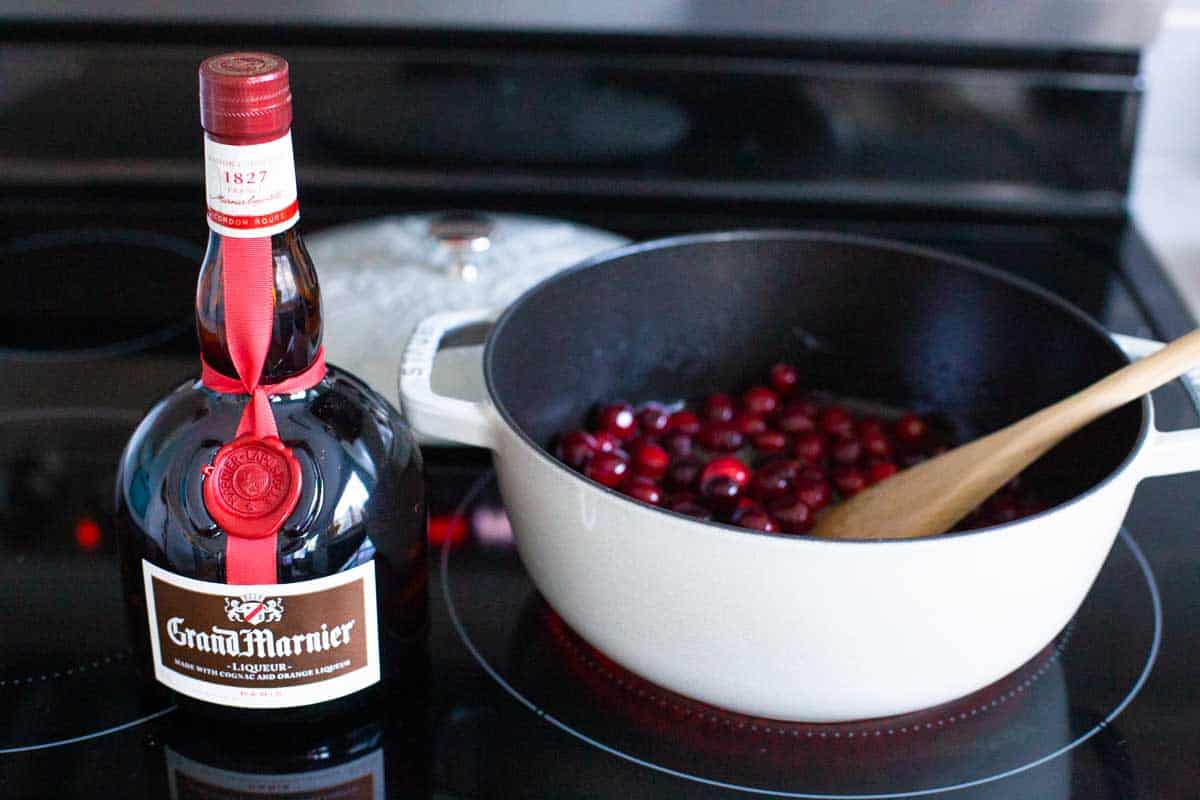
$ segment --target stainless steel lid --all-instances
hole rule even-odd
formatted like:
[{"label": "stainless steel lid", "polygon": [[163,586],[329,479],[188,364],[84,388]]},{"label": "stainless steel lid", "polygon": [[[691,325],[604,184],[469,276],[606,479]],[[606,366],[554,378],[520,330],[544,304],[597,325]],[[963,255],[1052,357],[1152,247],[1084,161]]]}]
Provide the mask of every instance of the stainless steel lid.
[{"label": "stainless steel lid", "polygon": [[[627,240],[612,233],[566,221],[531,216],[482,212],[442,212],[388,217],[326,229],[305,237],[320,275],[327,359],[357,375],[386,397],[396,402],[398,368],[403,348],[416,325],[427,316],[442,311],[472,308],[493,308],[499,311],[535,283],[600,251],[625,244]],[[471,376],[451,376],[446,385],[471,385]]]}]

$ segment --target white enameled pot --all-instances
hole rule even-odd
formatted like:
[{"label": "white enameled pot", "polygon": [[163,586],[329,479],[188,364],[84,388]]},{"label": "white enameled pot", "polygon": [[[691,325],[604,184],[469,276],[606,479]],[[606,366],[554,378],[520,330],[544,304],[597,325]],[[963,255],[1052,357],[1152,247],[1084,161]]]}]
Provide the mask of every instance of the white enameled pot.
[{"label": "white enameled pot", "polygon": [[[1141,400],[1144,425],[1133,449],[1117,471],[1082,495],[1035,516],[982,531],[905,541],[836,541],[758,533],[695,520],[634,502],[570,471],[505,420],[490,397],[477,404],[443,397],[431,391],[429,379],[437,344],[448,331],[493,317],[489,311],[443,313],[423,321],[410,341],[401,370],[400,393],[407,418],[420,433],[492,449],[498,480],[524,566],[547,601],[587,641],[632,671],[668,689],[726,709],[760,717],[818,722],[856,720],[909,712],[956,699],[994,682],[1030,659],[1064,627],[1083,601],[1114,541],[1139,481],[1149,477],[1200,469],[1200,430],[1162,432],[1154,428],[1150,398]],[[1131,359],[1146,355],[1162,344],[1123,336],[1113,337]]]}]

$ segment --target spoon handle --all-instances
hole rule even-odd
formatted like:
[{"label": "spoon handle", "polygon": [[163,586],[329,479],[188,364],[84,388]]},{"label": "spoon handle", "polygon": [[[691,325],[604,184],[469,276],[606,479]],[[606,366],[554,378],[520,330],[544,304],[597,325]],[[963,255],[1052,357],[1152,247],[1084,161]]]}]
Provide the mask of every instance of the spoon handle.
[{"label": "spoon handle", "polygon": [[863,539],[913,538],[944,533],[1030,464],[1071,433],[1107,413],[1149,392],[1200,364],[1200,329],[1177,339],[1154,354],[1118,370],[1077,393],[1000,430],[899,473],[827,512],[818,522],[814,535],[832,538]]}]

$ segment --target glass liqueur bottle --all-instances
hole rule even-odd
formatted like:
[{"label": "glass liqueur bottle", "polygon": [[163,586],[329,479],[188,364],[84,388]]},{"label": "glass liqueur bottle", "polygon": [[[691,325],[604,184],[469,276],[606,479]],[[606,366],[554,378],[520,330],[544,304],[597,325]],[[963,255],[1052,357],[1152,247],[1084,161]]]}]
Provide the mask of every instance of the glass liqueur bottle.
[{"label": "glass liqueur bottle", "polygon": [[201,120],[205,142],[209,242],[198,280],[196,316],[203,368],[201,378],[177,387],[154,406],[132,435],[119,464],[115,506],[125,591],[143,666],[187,708],[257,724],[312,717],[375,705],[380,696],[403,690],[406,665],[422,655],[427,615],[424,503],[420,454],[406,425],[389,403],[352,375],[324,363],[319,289],[316,274],[296,225],[299,217],[290,132],[292,115],[287,63],[268,53],[236,53],[208,58],[200,67]]}]

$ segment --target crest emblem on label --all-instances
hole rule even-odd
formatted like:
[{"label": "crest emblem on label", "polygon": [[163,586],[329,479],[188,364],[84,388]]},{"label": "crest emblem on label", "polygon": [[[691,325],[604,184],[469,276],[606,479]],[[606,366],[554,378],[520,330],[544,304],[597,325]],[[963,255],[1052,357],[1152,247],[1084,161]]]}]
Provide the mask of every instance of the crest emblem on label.
[{"label": "crest emblem on label", "polygon": [[284,611],[283,598],[277,598],[265,599],[262,594],[246,594],[239,597],[228,597],[224,599],[226,616],[232,622],[238,623],[242,622],[256,626],[260,624],[278,622],[282,620]]},{"label": "crest emblem on label", "polygon": [[212,517],[228,534],[248,538],[259,538],[276,533],[294,509],[299,499],[301,480],[299,464],[289,449],[276,437],[259,438],[248,434],[221,448],[205,471],[203,494],[205,505]]}]

